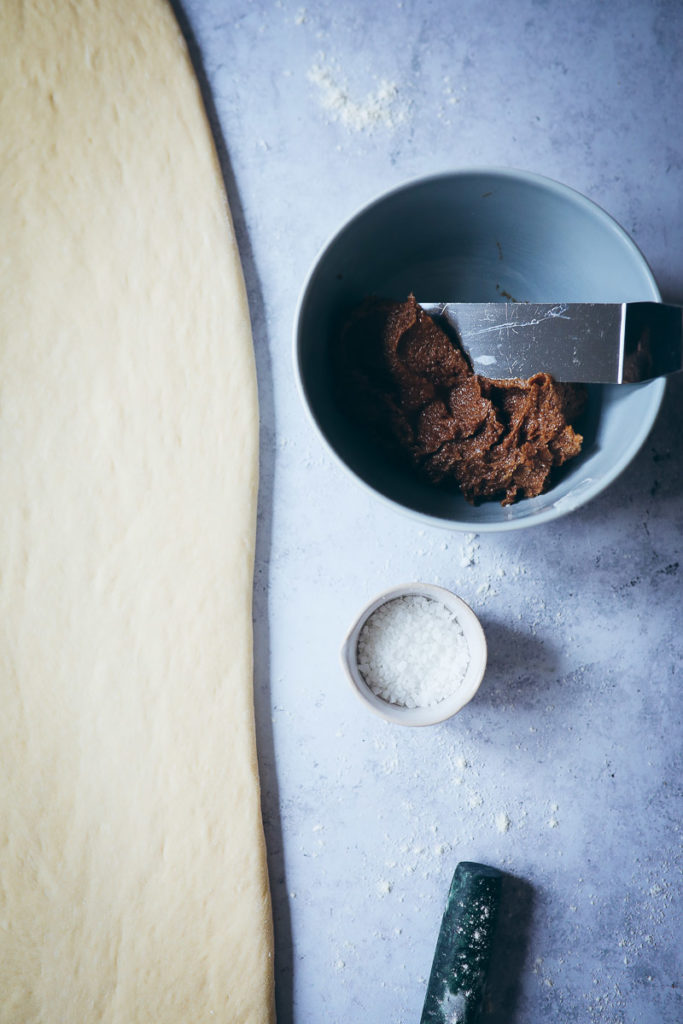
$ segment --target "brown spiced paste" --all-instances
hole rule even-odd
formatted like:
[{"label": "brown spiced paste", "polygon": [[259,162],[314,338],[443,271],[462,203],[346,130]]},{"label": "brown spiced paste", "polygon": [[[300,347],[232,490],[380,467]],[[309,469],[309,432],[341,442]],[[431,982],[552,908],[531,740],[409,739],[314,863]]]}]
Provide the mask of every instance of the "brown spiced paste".
[{"label": "brown spiced paste", "polygon": [[352,314],[341,331],[335,357],[340,400],[346,412],[369,429],[378,442],[406,458],[421,475],[437,485],[455,481],[468,501],[500,500],[503,505],[542,493],[552,469],[580,453],[582,438],[571,426],[585,404],[585,387],[557,383],[546,373],[538,373],[527,380],[493,380],[474,374],[458,343],[424,312],[412,296],[404,303],[369,298]]}]

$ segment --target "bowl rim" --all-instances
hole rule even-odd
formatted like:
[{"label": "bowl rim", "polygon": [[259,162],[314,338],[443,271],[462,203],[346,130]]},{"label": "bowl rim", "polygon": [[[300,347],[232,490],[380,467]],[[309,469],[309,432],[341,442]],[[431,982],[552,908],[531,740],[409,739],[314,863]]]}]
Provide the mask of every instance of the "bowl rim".
[{"label": "bowl rim", "polygon": [[[442,723],[454,716],[472,700],[479,688],[485,673],[488,655],[486,636],[478,616],[464,600],[452,591],[439,585],[416,581],[394,586],[375,595],[363,608],[348,631],[340,651],[342,666],[354,692],[365,706],[387,721],[405,726],[420,727]],[[452,695],[434,705],[412,708],[391,704],[375,694],[363,678],[357,666],[356,654],[359,635],[366,622],[379,607],[393,600],[410,595],[425,596],[453,610],[466,638],[470,654],[470,661],[461,685]]]},{"label": "bowl rim", "polygon": [[641,420],[628,448],[597,481],[592,480],[573,497],[567,495],[542,510],[520,518],[512,517],[496,522],[469,520],[456,520],[413,509],[378,491],[351,469],[329,441],[318,423],[307,396],[302,368],[300,339],[302,314],[314,279],[321,262],[341,236],[375,207],[389,201],[403,192],[445,180],[478,176],[497,177],[534,185],[575,203],[603,223],[630,250],[640,264],[651,292],[649,298],[643,295],[642,300],[661,302],[662,297],[649,263],[635,241],[613,216],[597,203],[573,187],[540,173],[511,167],[493,165],[456,168],[413,177],[383,192],[361,206],[323,243],[310,265],[297,300],[293,324],[293,357],[296,387],[310,423],[332,457],[356,483],[381,503],[422,524],[451,531],[481,534],[523,529],[549,522],[577,509],[608,488],[635,458],[649,434],[659,413],[666,388],[666,378],[659,378],[633,387],[648,388],[651,393],[650,408]]}]

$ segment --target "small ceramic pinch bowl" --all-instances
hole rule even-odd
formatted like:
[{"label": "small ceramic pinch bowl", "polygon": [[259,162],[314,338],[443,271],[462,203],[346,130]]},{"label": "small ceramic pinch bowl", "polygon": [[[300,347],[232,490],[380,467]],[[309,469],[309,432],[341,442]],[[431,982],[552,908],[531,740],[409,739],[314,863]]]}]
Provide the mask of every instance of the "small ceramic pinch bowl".
[{"label": "small ceramic pinch bowl", "polygon": [[650,431],[666,388],[663,379],[636,385],[591,385],[586,410],[576,425],[584,440],[581,454],[556,470],[547,492],[505,507],[492,500],[473,507],[457,492],[439,488],[418,478],[407,467],[391,463],[361,428],[339,412],[330,350],[348,313],[370,295],[403,301],[411,293],[424,302],[452,301],[611,302],[661,299],[656,283],[643,256],[623,229],[597,205],[570,188],[546,178],[522,171],[488,169],[459,171],[417,180],[384,195],[357,213],[331,240],[314,264],[300,298],[295,327],[295,365],[300,394],[321,437],[352,476],[384,502],[426,524],[480,533],[516,529],[544,523],[570,512],[603,491],[631,461]]},{"label": "small ceramic pinch bowl", "polygon": [[[353,689],[365,706],[389,722],[407,726],[427,726],[442,722],[456,714],[475,696],[484,675],[487,658],[487,646],[484,631],[476,615],[465,602],[450,591],[438,586],[416,582],[393,588],[380,594],[366,606],[350,630],[343,644],[341,653],[342,663]],[[427,706],[409,707],[391,702],[377,695],[364,679],[359,667],[359,639],[364,626],[374,613],[384,605],[394,600],[409,596],[425,597],[444,606],[452,612],[462,630],[469,652],[469,661],[462,680],[457,683],[450,694],[437,702]]]}]

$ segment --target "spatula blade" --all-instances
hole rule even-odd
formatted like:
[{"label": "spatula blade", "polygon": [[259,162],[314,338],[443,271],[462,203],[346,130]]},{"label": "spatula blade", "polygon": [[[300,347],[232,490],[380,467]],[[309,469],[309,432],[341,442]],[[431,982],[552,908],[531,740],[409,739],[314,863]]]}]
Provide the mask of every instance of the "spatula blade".
[{"label": "spatula blade", "polygon": [[680,307],[651,302],[625,303],[442,303],[419,303],[425,311],[448,324],[458,337],[476,373],[496,379],[527,378],[538,372],[548,372],[558,381],[592,383],[634,383],[680,370],[682,366],[683,311]]}]

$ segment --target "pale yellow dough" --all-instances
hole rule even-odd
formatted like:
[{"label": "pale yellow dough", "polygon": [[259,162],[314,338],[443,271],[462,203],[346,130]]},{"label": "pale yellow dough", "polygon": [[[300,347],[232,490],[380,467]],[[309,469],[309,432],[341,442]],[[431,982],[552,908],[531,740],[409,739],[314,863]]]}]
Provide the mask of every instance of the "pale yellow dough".
[{"label": "pale yellow dough", "polygon": [[253,726],[251,604],[257,479],[257,403],[249,318],[237,250],[213,143],[184,41],[164,0],[6,0],[0,6],[0,978],[0,1022],[51,1024],[263,1024],[273,1018],[272,933]]}]

